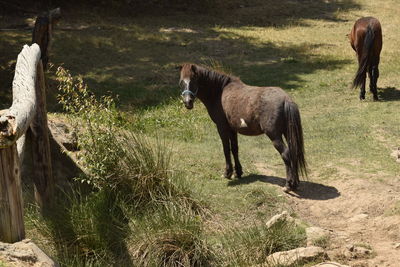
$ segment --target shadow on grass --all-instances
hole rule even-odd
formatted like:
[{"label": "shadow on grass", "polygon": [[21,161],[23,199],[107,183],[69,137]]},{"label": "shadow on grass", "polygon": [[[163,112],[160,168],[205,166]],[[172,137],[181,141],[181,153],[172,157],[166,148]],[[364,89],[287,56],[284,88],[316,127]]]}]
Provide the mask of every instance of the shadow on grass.
[{"label": "shadow on grass", "polygon": [[[51,253],[62,266],[87,266],[91,262],[100,262],[101,266],[111,265],[111,262],[115,262],[117,266],[134,266],[129,254],[125,241],[129,234],[128,219],[124,217],[121,210],[115,203],[114,197],[106,193],[94,193],[79,184],[72,184],[70,189],[57,190],[54,202],[54,207],[43,215],[41,215],[37,208],[28,210],[30,219],[26,220],[31,224],[36,221],[33,225],[36,231],[44,235],[46,239],[52,243],[54,249]],[[36,207],[33,197],[31,193],[33,190],[25,186],[24,195],[25,205]]]},{"label": "shadow on grass", "polygon": [[[109,92],[113,95],[118,95],[120,103],[127,106],[142,109],[164,103],[172,97],[175,98],[179,96],[178,80],[180,76],[174,67],[183,62],[203,63],[209,59],[217,61],[230,68],[235,75],[241,76],[243,81],[251,85],[266,86],[279,86],[285,89],[297,89],[305,86],[304,75],[323,69],[335,70],[352,61],[341,60],[328,57],[312,55],[312,50],[325,44],[312,44],[306,43],[279,45],[272,43],[262,43],[257,39],[243,36],[231,31],[215,29],[210,25],[206,28],[191,27],[191,31],[187,31],[163,29],[160,25],[138,27],[133,30],[123,30],[116,28],[101,30],[90,29],[77,32],[61,32],[54,42],[54,62],[64,62],[64,66],[71,70],[72,74],[82,74],[90,89],[97,95],[102,95]],[[66,58],[64,51],[69,51]]]},{"label": "shadow on grass", "polygon": [[[334,187],[312,182],[308,181],[301,181],[299,188],[295,192],[288,193],[295,197],[306,199],[317,200],[326,200],[336,198],[340,196],[340,192]],[[268,176],[256,174],[250,174],[246,176],[239,179],[232,180],[228,182],[228,186],[235,186],[249,184],[256,182],[262,182],[279,186],[284,188],[286,181],[286,179],[274,176]]]},{"label": "shadow on grass", "polygon": [[[338,9],[342,12],[361,7],[352,0],[337,1],[309,0],[295,1],[283,0],[278,3],[272,0],[228,1],[208,1],[199,6],[199,11],[194,5],[182,4],[182,1],[172,1],[171,6],[161,9],[162,3],[155,4],[162,13],[152,12],[132,18],[132,12],[126,16],[111,16],[87,18],[78,14],[65,17],[75,22],[76,30],[62,30],[64,22],[70,27],[68,19],[61,21],[54,31],[53,46],[50,59],[56,66],[63,64],[73,75],[82,74],[91,91],[98,95],[110,94],[119,96],[120,103],[128,109],[142,109],[164,103],[170,99],[179,97],[178,74],[174,67],[183,62],[203,63],[208,59],[218,61],[232,70],[235,75],[241,76],[243,81],[251,85],[266,86],[279,86],[285,89],[296,89],[305,86],[304,75],[323,69],[335,70],[352,61],[312,55],[314,50],[327,44],[310,43],[299,38],[299,43],[268,43],[240,33],[254,27],[277,27],[295,25],[306,25],[304,20],[311,19],[340,22]],[[0,84],[11,84],[13,70],[8,62],[15,59],[23,44],[30,41],[31,32],[6,32],[0,43],[0,49],[8,52],[0,55]],[[53,109],[57,84],[51,73],[47,75],[50,88],[49,111],[59,111]],[[9,102],[11,98],[1,92],[0,102]],[[76,25],[84,23],[87,27],[80,28]],[[175,4],[184,10],[171,7]],[[190,14],[185,11],[193,7]],[[175,16],[167,16],[172,12]]]},{"label": "shadow on grass", "polygon": [[385,87],[387,88],[382,88],[378,89],[378,95],[380,100],[383,101],[387,102],[392,101],[400,101],[400,90],[394,87]]}]

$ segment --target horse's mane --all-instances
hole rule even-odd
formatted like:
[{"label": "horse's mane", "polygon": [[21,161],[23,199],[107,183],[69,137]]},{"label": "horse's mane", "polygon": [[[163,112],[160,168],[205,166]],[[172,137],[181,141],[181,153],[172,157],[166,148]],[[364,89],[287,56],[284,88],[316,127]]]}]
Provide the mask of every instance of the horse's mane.
[{"label": "horse's mane", "polygon": [[241,81],[238,77],[224,73],[225,72],[213,70],[206,67],[201,66],[197,65],[193,65],[196,67],[197,74],[203,79],[208,79],[211,83],[218,84],[222,86],[222,88],[224,87],[231,82],[236,81]]}]

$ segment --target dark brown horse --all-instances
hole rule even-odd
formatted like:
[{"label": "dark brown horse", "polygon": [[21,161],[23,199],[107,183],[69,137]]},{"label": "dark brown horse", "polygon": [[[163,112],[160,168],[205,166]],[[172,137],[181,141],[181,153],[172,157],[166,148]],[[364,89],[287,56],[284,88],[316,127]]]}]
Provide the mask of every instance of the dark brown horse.
[{"label": "dark brown horse", "polygon": [[[211,118],[216,125],[220,137],[222,141],[226,164],[224,176],[231,179],[233,171],[230,152],[232,152],[235,164],[235,171],[238,178],[242,176],[242,167],[239,160],[237,133],[248,135],[255,135],[266,134],[271,140],[274,146],[281,156],[285,164],[287,177],[285,191],[294,190],[299,184],[299,173],[306,175],[306,163],[304,155],[303,135],[300,114],[298,108],[285,91],[277,87],[257,87],[244,84],[239,78],[215,71],[193,64],[185,64],[181,66],[180,79],[183,101],[187,109],[192,109],[196,96],[203,102]],[[288,145],[282,140],[284,136]]]},{"label": "dark brown horse", "polygon": [[356,51],[358,59],[359,67],[353,82],[353,88],[360,87],[360,100],[365,99],[365,92],[366,74],[368,70],[370,81],[370,90],[373,94],[374,100],[378,100],[377,87],[377,82],[379,75],[379,71],[378,67],[380,59],[380,54],[382,47],[382,32],[380,23],[376,18],[370,17],[364,17],[357,20],[354,25],[349,37],[352,48]]}]

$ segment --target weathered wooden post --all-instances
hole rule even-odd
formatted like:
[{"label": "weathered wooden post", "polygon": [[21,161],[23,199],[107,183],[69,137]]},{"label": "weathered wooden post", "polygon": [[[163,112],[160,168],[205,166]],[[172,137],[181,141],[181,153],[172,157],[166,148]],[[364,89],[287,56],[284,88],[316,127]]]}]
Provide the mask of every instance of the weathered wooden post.
[{"label": "weathered wooden post", "polygon": [[37,101],[36,115],[30,127],[31,131],[32,159],[32,172],[34,184],[35,201],[41,207],[42,212],[47,210],[52,204],[52,198],[54,194],[54,180],[52,171],[50,150],[49,133],[47,119],[46,96],[46,84],[44,76],[44,71],[47,67],[54,25],[60,20],[61,16],[60,8],[57,8],[39,15],[36,20],[32,35],[32,43],[36,43],[40,46],[42,60],[37,67],[36,93]]},{"label": "weathered wooden post", "polygon": [[49,131],[47,119],[46,98],[46,92],[43,67],[40,60],[37,66],[36,93],[36,99],[37,103],[36,108],[36,112],[30,127],[31,131],[32,159],[35,201],[43,211],[45,211],[52,206],[54,193],[54,180],[52,171],[51,158],[49,135]]},{"label": "weathered wooden post", "polygon": [[[0,240],[6,242],[14,242],[22,240],[25,235],[23,216],[23,204],[22,197],[19,161],[16,142],[26,131],[31,123],[35,113],[36,107],[36,100],[35,85],[37,73],[37,65],[40,59],[40,48],[36,43],[29,47],[26,44],[18,56],[13,83],[13,102],[11,107],[0,115]],[[23,144],[18,146],[23,149]]]},{"label": "weathered wooden post", "polygon": [[36,18],[35,24],[32,35],[32,43],[36,43],[40,46],[41,52],[41,57],[43,64],[43,69],[46,70],[49,57],[49,52],[51,47],[53,30],[54,25],[57,24],[61,17],[61,12],[59,7],[48,12],[43,13]]}]

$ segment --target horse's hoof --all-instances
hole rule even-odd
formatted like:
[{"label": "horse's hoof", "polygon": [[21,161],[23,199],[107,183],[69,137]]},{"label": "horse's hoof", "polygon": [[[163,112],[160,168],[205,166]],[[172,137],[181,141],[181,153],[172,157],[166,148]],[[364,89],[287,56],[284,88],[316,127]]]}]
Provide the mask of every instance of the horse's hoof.
[{"label": "horse's hoof", "polygon": [[234,177],[239,179],[243,177],[242,176],[243,172],[241,171],[237,171],[236,170],[235,175]]},{"label": "horse's hoof", "polygon": [[241,179],[242,177],[242,175],[238,175],[237,173],[233,175],[234,178]]},{"label": "horse's hoof", "polygon": [[221,176],[224,178],[228,179],[232,179],[233,173],[228,174],[226,173],[225,173]]}]

